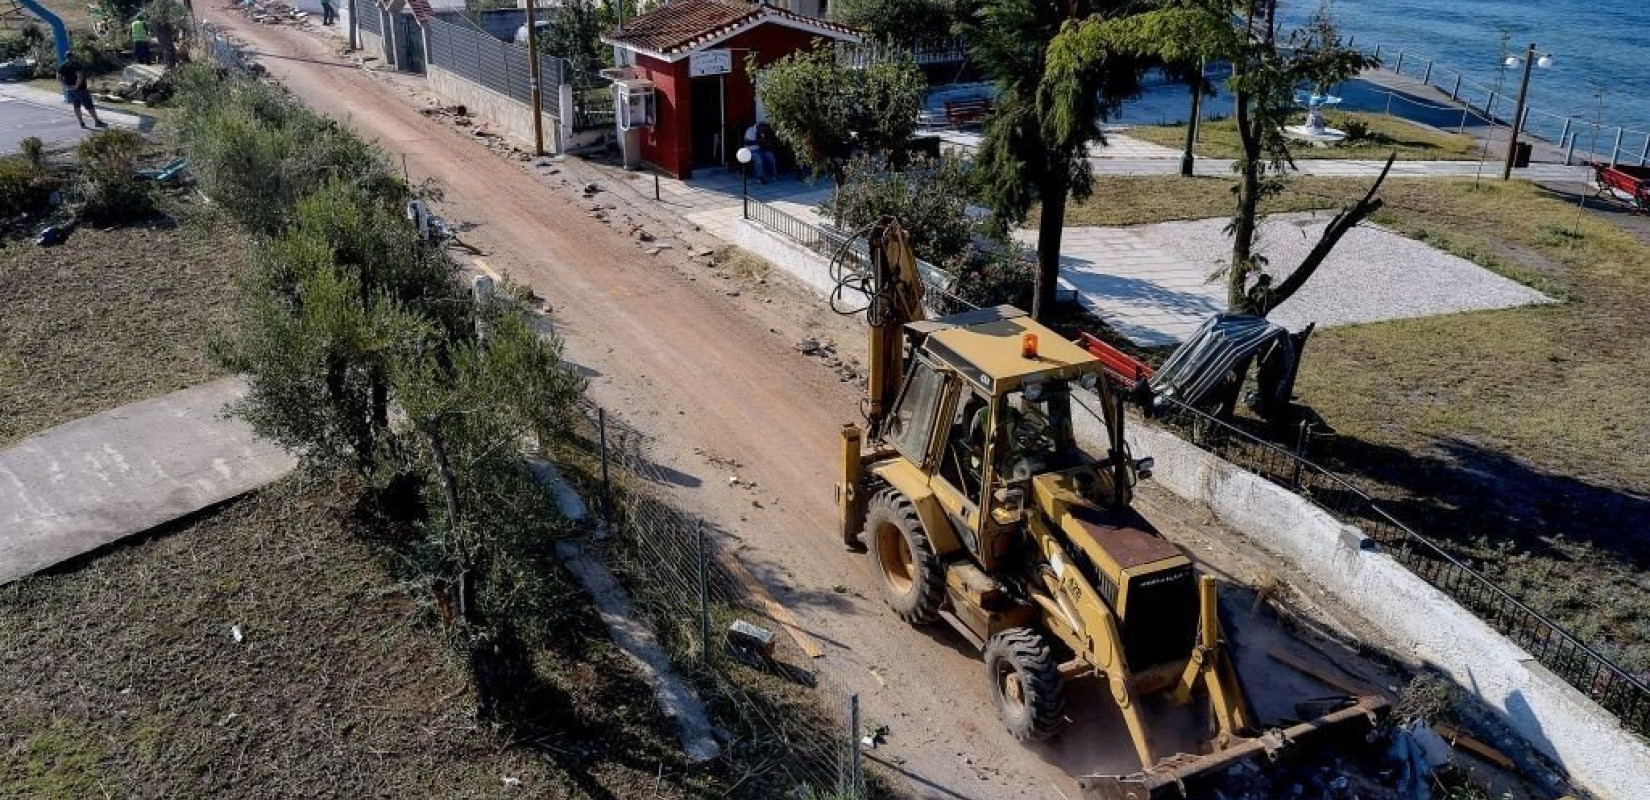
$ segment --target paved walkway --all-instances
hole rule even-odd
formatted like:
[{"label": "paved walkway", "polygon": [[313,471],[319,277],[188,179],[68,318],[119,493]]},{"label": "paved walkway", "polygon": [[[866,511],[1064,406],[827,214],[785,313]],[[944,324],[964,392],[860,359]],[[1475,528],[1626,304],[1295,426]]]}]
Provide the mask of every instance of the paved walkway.
[{"label": "paved walkway", "polygon": [[[1141,141],[1127,135],[1124,128],[1107,133],[1108,147],[1092,147],[1090,163],[1096,175],[1129,176],[1176,175],[1180,172],[1181,151]],[[1493,159],[1481,165],[1476,161],[1395,161],[1390,177],[1455,178],[1482,176],[1493,180],[1499,177],[1499,163]],[[1298,174],[1331,177],[1373,177],[1379,174],[1385,161],[1340,159],[1301,159],[1296,162]],[[1526,168],[1512,170],[1514,178],[1540,182],[1585,182],[1591,174],[1589,168],[1549,163],[1535,163]],[[1193,172],[1198,176],[1231,177],[1234,159],[1197,158]],[[962,151],[977,148],[981,137],[975,132],[945,131],[938,133],[947,147]]]},{"label": "paved walkway", "polygon": [[[1187,338],[1209,315],[1225,311],[1224,279],[1211,277],[1227,257],[1231,243],[1224,230],[1227,220],[1222,218],[1126,227],[1068,227],[1062,246],[1061,281],[1078,289],[1081,301],[1123,335],[1143,346],[1171,346]],[[1466,260],[1367,223],[1348,233],[1308,284],[1269,316],[1294,331],[1312,322],[1327,327],[1551,302],[1546,296]],[[1259,236],[1279,281],[1289,273],[1282,266],[1298,264],[1326,227],[1329,213],[1274,214],[1263,224]],[[1016,237],[1034,242],[1034,231],[1021,231]]]},{"label": "paved walkway", "polygon": [[[744,182],[738,172],[718,167],[698,169],[693,177],[685,181],[667,177],[658,177],[660,200],[677,209],[682,216],[725,241],[734,241],[736,222],[742,218]],[[824,179],[811,183],[787,174],[764,185],[752,180],[748,184],[749,196],[806,222],[818,224],[822,218],[815,209],[829,199],[834,184]],[[626,173],[626,178],[636,191],[646,196],[652,196],[654,176],[650,173]]]},{"label": "paved walkway", "polygon": [[295,460],[279,447],[255,439],[245,422],[222,416],[226,404],[244,395],[246,385],[238,378],[227,378],[58,426],[0,451],[0,585],[270,483],[294,468]]},{"label": "paved walkway", "polygon": [[[32,136],[38,137],[50,144],[63,144],[75,142],[89,134],[91,130],[79,128],[72,110],[58,94],[23,84],[0,83],[0,153],[17,152],[21,139]],[[147,130],[153,122],[149,119],[98,105],[99,118],[109,125],[137,130]]]}]

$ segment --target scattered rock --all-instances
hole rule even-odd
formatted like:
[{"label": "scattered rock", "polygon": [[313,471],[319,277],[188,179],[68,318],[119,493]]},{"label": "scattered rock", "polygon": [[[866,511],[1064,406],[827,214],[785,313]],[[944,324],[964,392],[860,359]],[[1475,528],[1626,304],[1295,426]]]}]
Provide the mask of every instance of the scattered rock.
[{"label": "scattered rock", "polygon": [[597,183],[586,183],[582,189],[583,194],[588,197],[596,194],[602,191],[602,189]]}]

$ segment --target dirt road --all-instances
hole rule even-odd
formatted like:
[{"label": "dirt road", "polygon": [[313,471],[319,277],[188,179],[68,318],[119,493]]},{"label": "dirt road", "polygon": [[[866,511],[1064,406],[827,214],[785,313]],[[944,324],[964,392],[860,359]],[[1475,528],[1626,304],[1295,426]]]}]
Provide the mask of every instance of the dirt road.
[{"label": "dirt road", "polygon": [[[414,179],[431,178],[445,191],[439,214],[477,223],[464,237],[488,253],[487,261],[550,299],[570,359],[592,371],[591,396],[662,442],[657,456],[680,474],[679,500],[739,538],[739,554],[829,651],[817,664],[833,680],[859,689],[868,720],[890,726],[889,743],[875,753],[907,776],[915,796],[938,798],[1076,798],[1074,775],[1085,771],[1128,772],[1139,767],[1105,710],[1051,747],[1026,747],[1004,733],[989,704],[982,666],[967,644],[946,632],[916,631],[898,621],[878,599],[863,558],[848,555],[832,532],[831,469],[839,424],[855,418],[859,392],[793,348],[798,323],[791,305],[735,299],[666,260],[679,250],[647,257],[632,241],[593,218],[574,196],[548,188],[519,166],[414,109],[405,91],[340,59],[329,44],[292,28],[254,25],[221,6],[203,12],[247,42],[263,65],[299,97],[405,158]],[[740,478],[757,483],[757,490],[728,486],[728,471],[709,457],[741,462]],[[1108,706],[1095,695],[1074,697],[1074,708]]]}]

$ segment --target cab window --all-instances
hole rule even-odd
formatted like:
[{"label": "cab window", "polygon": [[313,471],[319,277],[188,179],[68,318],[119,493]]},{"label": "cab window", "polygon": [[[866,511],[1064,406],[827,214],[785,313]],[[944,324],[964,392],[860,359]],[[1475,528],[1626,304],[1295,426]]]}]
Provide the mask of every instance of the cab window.
[{"label": "cab window", "polygon": [[885,438],[912,462],[926,464],[936,420],[938,405],[943,396],[945,377],[927,363],[919,361],[915,363],[902,393],[893,412],[888,418]]}]

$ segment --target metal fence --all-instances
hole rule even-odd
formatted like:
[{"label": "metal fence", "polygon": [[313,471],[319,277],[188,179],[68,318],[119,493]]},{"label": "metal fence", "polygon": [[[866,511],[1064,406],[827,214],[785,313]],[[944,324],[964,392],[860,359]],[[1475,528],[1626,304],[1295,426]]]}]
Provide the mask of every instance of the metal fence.
[{"label": "metal fence", "polygon": [[866,782],[860,745],[862,718],[859,694],[822,672],[730,645],[726,631],[737,620],[759,625],[781,638],[786,637],[786,621],[774,619],[748,569],[724,545],[725,533],[667,503],[662,490],[682,477],[652,457],[650,439],[589,404],[574,422],[573,437],[600,457],[600,482],[593,488],[605,526],[606,559],[632,594],[639,614],[652,629],[678,669],[706,696],[719,730],[736,738],[730,745],[748,771],[741,782],[772,789],[773,796],[795,796],[802,787],[846,797],[862,797]]},{"label": "metal fence", "polygon": [[1233,425],[1165,397],[1167,403],[1155,417],[1162,423],[1204,450],[1291,489],[1342,521],[1356,526],[1410,570],[1451,597],[1532,654],[1538,661],[1618,717],[1628,728],[1642,735],[1650,735],[1650,686],[1548,618],[1533,609],[1438,544],[1399,521],[1357,486],[1303,456],[1311,440],[1310,429],[1303,429],[1296,451],[1281,448]]},{"label": "metal fence", "polygon": [[[1464,107],[1444,110],[1461,112],[1459,127],[1463,130],[1469,122],[1508,126],[1516,110],[1516,98],[1520,77],[1517,73],[1520,68],[1509,68],[1497,87],[1467,76],[1462,70],[1429,57],[1377,45],[1371,53],[1384,69],[1436,88]],[[1602,119],[1602,111],[1590,119],[1583,115],[1553,113],[1526,105],[1520,128],[1526,135],[1546,141],[1564,152],[1566,165],[1579,159],[1624,163],[1650,164],[1650,133],[1607,124]],[[1389,93],[1390,102],[1415,104],[1416,100]]]},{"label": "metal fence", "polygon": [[855,43],[841,42],[836,45],[837,63],[848,68],[861,69],[876,63],[897,59],[909,58],[919,65],[960,63],[967,60],[966,47],[961,39],[954,38],[944,40],[919,42],[909,46],[899,46],[886,43]]},{"label": "metal fence", "polygon": [[[429,49],[427,64],[443,69],[524,104],[530,102],[530,75],[527,49],[498,39],[476,28],[440,19],[432,19],[427,22]],[[567,78],[563,59],[541,53],[539,57],[541,90],[540,108],[545,113],[558,118],[558,88]]]},{"label": "metal fence", "polygon": [[574,72],[571,80],[573,91],[573,117],[572,126],[575,131],[602,129],[613,129],[615,125],[615,98],[612,80],[594,73]]},{"label": "metal fence", "polygon": [[355,0],[352,7],[352,13],[357,15],[357,25],[361,31],[378,35],[382,35],[382,26],[380,6],[370,0]]}]

